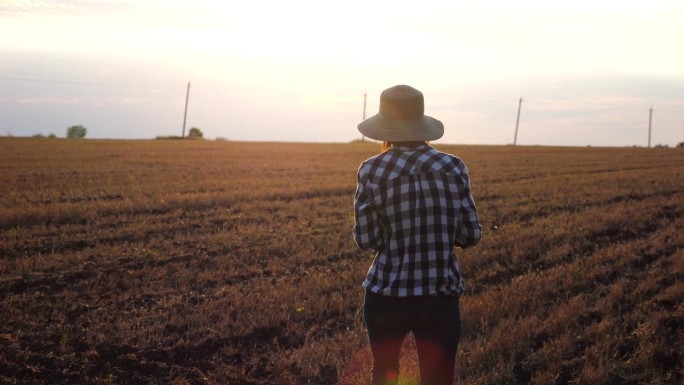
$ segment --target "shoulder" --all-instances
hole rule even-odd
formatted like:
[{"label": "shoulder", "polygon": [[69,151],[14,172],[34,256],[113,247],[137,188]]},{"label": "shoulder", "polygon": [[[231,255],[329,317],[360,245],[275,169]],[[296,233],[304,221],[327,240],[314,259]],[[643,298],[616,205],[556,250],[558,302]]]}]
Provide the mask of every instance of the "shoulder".
[{"label": "shoulder", "polygon": [[360,166],[358,172],[360,176],[374,175],[380,172],[385,169],[390,162],[390,160],[392,157],[389,152],[385,152],[374,156],[363,161]]},{"label": "shoulder", "polygon": [[432,161],[432,166],[435,171],[443,172],[450,174],[467,174],[467,168],[465,164],[462,159],[452,154],[441,152],[433,148],[431,148],[428,153]]}]

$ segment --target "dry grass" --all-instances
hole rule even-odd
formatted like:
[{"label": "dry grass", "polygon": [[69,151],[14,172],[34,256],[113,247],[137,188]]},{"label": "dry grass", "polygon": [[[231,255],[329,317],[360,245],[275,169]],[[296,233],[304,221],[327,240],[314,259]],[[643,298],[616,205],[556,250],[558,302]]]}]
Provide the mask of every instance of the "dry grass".
[{"label": "dry grass", "polygon": [[[353,245],[350,235],[355,172],[360,162],[378,151],[374,144],[292,144],[191,141],[78,141],[31,139],[1,139],[0,148],[0,306],[0,383],[17,384],[364,384],[369,382],[370,357],[359,312],[362,299],[360,283],[371,260]],[[463,298],[464,329],[456,374],[460,384],[678,384],[684,382],[684,217],[684,151],[672,149],[630,149],[446,146],[440,148],[461,156],[468,164],[485,234],[481,245],[462,254],[460,261],[467,275],[468,292]],[[418,377],[413,340],[408,338],[404,348],[402,384],[416,383]]]}]

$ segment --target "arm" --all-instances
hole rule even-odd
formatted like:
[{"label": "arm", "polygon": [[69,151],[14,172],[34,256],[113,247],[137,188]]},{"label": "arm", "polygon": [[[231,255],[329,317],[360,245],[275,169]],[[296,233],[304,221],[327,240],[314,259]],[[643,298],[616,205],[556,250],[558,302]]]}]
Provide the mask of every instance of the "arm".
[{"label": "arm", "polygon": [[357,184],[357,188],[354,200],[354,216],[355,222],[353,230],[353,237],[359,248],[365,251],[371,252],[380,250],[382,247],[382,235],[377,212],[372,200],[370,189],[367,185],[367,180],[364,176],[363,170],[361,168],[358,173]]},{"label": "arm", "polygon": [[464,169],[462,175],[464,179],[464,190],[461,195],[462,199],[461,200],[460,215],[455,242],[455,246],[465,248],[474,246],[480,241],[482,233],[481,224],[480,226],[475,204],[470,189],[469,177],[464,165]]}]

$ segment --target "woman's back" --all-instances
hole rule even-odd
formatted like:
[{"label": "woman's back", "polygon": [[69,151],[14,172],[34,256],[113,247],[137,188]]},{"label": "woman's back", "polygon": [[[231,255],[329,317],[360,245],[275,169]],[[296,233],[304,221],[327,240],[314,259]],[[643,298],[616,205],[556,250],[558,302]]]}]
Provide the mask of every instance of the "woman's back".
[{"label": "woman's back", "polygon": [[366,213],[357,217],[354,234],[356,242],[362,249],[377,251],[376,259],[369,270],[364,286],[375,293],[400,297],[428,295],[451,295],[461,293],[464,287],[453,246],[458,245],[463,247],[476,244],[480,237],[480,230],[469,186],[467,170],[463,162],[457,157],[442,153],[425,144],[415,148],[395,147],[364,162],[359,169],[359,182],[355,202],[358,213]]}]

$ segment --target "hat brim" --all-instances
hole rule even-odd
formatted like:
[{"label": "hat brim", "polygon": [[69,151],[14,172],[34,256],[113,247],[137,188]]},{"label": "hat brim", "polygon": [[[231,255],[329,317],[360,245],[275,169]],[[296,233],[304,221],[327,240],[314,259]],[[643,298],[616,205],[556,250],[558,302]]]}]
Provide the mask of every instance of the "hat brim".
[{"label": "hat brim", "polygon": [[371,139],[382,141],[396,142],[409,141],[433,141],[442,137],[444,132],[444,127],[441,121],[425,115],[419,119],[411,121],[395,121],[387,119],[380,114],[377,114],[369,118],[358,124],[358,130],[365,136]]}]

